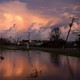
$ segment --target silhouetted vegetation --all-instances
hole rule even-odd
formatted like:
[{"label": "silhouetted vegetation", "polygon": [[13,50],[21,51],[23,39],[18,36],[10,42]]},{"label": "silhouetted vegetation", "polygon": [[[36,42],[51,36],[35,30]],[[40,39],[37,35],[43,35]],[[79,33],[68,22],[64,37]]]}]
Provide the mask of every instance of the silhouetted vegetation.
[{"label": "silhouetted vegetation", "polygon": [[0,46],[5,45],[10,45],[11,44],[10,40],[4,38],[0,38]]},{"label": "silhouetted vegetation", "polygon": [[78,48],[80,48],[80,35],[78,35],[78,39],[75,41],[77,45]]},{"label": "silhouetted vegetation", "polygon": [[61,37],[61,32],[59,28],[54,28],[51,32],[50,34],[49,41],[47,41],[43,42],[43,45],[41,46],[48,47],[61,48],[65,45],[65,39],[64,41]]},{"label": "silhouetted vegetation", "polygon": [[61,32],[59,28],[56,28],[52,29],[52,30],[50,34],[50,41],[55,41],[59,39],[60,39]]}]

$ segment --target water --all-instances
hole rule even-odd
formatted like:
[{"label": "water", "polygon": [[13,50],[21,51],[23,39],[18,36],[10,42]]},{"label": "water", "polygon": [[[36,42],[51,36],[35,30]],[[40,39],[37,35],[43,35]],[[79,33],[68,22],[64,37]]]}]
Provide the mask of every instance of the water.
[{"label": "water", "polygon": [[3,59],[0,58],[0,76],[0,80],[80,80],[80,58],[72,57],[69,56],[55,55],[49,53],[38,51],[2,51],[1,53],[0,51],[0,56],[1,58],[2,55]]}]

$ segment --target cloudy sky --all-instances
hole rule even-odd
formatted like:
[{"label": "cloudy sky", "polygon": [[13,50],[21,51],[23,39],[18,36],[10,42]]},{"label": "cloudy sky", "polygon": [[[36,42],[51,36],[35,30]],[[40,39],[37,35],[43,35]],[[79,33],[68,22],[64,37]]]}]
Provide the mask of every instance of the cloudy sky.
[{"label": "cloudy sky", "polygon": [[[71,19],[70,17],[76,17],[80,18],[80,5],[79,7],[80,0],[0,0],[0,34],[3,34],[9,36],[7,37],[12,36],[22,36],[27,37],[28,33],[23,34],[25,33],[23,32],[27,32],[31,31],[32,35],[31,37],[36,39],[40,38],[41,39],[48,38],[50,32],[52,27],[61,27],[62,32],[65,33],[62,35],[66,35],[65,34],[68,30],[68,24],[70,23]],[[78,23],[74,23],[73,30],[75,30],[79,28],[80,27],[76,24]]]}]

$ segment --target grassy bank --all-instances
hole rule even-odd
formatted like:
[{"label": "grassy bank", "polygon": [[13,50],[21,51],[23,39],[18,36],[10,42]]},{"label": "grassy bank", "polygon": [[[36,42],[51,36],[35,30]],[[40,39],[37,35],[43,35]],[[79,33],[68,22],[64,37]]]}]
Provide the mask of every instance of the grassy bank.
[{"label": "grassy bank", "polygon": [[36,50],[52,53],[50,54],[63,55],[72,56],[76,57],[80,57],[80,50],[76,49],[69,48],[68,50],[68,48],[64,49],[61,48],[57,49],[59,48],[55,49],[57,48],[53,49],[55,48],[49,48],[35,47],[31,47],[28,49],[27,48],[26,46],[1,46],[0,49],[2,50]]},{"label": "grassy bank", "polygon": [[60,49],[48,48],[31,48],[34,50],[38,50],[48,52],[52,54],[61,55],[65,55],[69,56],[80,57],[80,50],[76,49],[67,49],[69,48],[65,49]]}]

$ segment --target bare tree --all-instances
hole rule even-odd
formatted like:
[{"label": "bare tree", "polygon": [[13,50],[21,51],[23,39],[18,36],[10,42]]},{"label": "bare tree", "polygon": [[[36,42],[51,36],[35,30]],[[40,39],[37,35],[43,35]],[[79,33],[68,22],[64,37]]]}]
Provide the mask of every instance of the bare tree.
[{"label": "bare tree", "polygon": [[55,28],[51,31],[50,36],[50,41],[54,41],[59,39],[61,34],[61,32],[59,28]]},{"label": "bare tree", "polygon": [[58,48],[63,47],[64,43],[65,45],[65,40],[61,38],[61,31],[59,27],[57,28],[55,28],[51,31],[50,36],[50,45],[53,47]]}]

